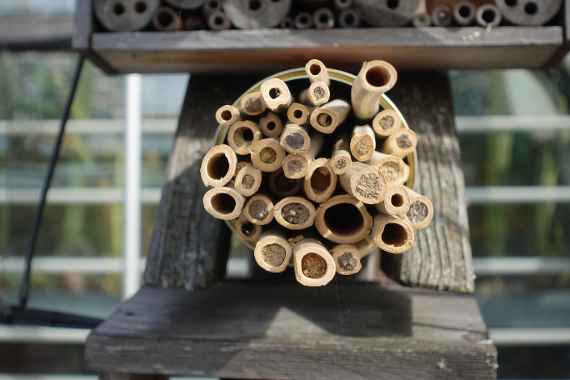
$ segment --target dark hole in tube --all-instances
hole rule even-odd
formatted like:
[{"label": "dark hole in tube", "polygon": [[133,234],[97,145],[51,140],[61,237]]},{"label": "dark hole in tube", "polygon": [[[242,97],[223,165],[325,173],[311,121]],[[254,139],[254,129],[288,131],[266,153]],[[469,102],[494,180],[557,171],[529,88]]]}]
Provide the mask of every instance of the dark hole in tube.
[{"label": "dark hole in tube", "polygon": [[407,233],[404,227],[399,224],[395,223],[387,223],[384,228],[382,235],[382,239],[386,244],[391,245],[397,247],[403,246],[407,239]]},{"label": "dark hole in tube", "polygon": [[386,68],[378,66],[376,66],[369,69],[366,74],[366,79],[370,85],[377,87],[381,87],[386,85],[390,79],[390,74]]},{"label": "dark hole in tube", "polygon": [[220,179],[226,176],[228,172],[229,168],[229,162],[227,158],[223,153],[219,153],[211,157],[211,158],[208,164],[207,171],[210,178],[215,179]]},{"label": "dark hole in tube", "polygon": [[229,214],[235,210],[236,204],[235,199],[231,196],[225,193],[218,193],[212,197],[211,203],[213,208],[217,211],[222,214]]},{"label": "dark hole in tube", "polygon": [[342,204],[335,205],[329,208],[325,211],[324,220],[328,228],[335,234],[340,235],[349,236],[359,232],[363,225],[364,221],[361,213],[354,205],[347,203],[340,203]]}]

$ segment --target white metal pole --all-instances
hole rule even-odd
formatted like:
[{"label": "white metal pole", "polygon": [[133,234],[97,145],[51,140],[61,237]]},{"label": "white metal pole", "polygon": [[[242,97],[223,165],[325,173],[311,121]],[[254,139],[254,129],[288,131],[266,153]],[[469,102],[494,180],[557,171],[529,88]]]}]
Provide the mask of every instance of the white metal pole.
[{"label": "white metal pole", "polygon": [[126,111],[125,148],[125,165],[124,224],[124,243],[123,294],[124,298],[130,297],[139,289],[141,277],[140,272],[141,232],[141,189],[142,139],[141,76],[137,74],[127,75],[126,86]]}]

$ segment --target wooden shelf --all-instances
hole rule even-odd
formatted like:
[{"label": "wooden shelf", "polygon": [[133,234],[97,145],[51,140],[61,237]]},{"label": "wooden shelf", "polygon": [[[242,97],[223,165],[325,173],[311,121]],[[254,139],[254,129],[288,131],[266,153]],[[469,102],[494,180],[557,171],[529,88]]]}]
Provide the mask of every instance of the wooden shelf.
[{"label": "wooden shelf", "polygon": [[95,62],[107,71],[120,73],[139,72],[263,72],[303,65],[309,58],[318,57],[333,67],[345,67],[359,64],[364,60],[380,58],[390,61],[400,69],[489,69],[512,68],[540,68],[561,57],[565,40],[564,30],[560,25],[536,28],[518,27],[501,27],[491,30],[476,27],[458,28],[386,28],[315,30],[281,30],[277,29],[248,31],[233,30],[220,32],[205,31],[177,32],[95,33],[91,35],[90,48],[96,57]]}]

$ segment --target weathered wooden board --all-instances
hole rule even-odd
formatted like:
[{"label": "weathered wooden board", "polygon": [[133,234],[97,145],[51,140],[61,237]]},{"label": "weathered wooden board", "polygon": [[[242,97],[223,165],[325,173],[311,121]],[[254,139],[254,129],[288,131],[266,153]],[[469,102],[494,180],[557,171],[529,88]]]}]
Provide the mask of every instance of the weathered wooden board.
[{"label": "weathered wooden board", "polygon": [[489,339],[476,302],[472,297],[406,289],[385,289],[372,285],[337,283],[330,287],[309,289],[285,284],[230,282],[206,290],[190,293],[181,290],[144,288],[131,300],[121,305],[109,319],[92,332],[87,341],[86,356],[89,367],[98,371],[259,379],[483,379],[494,379],[496,375],[496,351]]}]

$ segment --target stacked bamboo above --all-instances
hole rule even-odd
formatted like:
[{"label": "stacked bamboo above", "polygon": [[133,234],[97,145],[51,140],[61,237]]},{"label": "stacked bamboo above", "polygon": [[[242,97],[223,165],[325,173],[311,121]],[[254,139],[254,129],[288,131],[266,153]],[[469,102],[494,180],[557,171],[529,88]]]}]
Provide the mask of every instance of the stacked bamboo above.
[{"label": "stacked bamboo above", "polygon": [[403,254],[414,245],[416,231],[428,227],[433,217],[433,208],[431,200],[409,188],[418,138],[396,109],[387,105],[384,94],[396,85],[397,77],[396,69],[387,62],[378,60],[364,63],[348,91],[337,91],[329,74],[338,71],[327,69],[321,61],[313,59],[305,66],[306,79],[301,90],[291,87],[277,75],[263,81],[260,86],[249,91],[234,104],[220,107],[215,116],[221,131],[220,144],[213,146],[203,158],[201,169],[202,180],[209,189],[203,197],[205,210],[216,218],[227,221],[243,242],[254,249],[254,257],[259,266],[269,272],[278,273],[293,265],[297,281],[306,286],[324,286],[337,275],[354,275],[362,269],[361,260],[373,250],[379,249],[388,254]]}]

